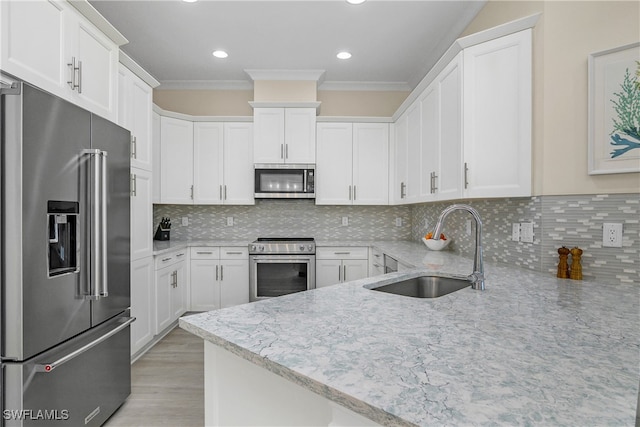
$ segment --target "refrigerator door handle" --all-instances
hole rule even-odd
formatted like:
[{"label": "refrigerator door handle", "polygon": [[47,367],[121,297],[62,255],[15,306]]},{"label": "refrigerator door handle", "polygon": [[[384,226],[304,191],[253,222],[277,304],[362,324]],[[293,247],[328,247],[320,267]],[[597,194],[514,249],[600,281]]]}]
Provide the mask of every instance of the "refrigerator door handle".
[{"label": "refrigerator door handle", "polygon": [[137,319],[134,317],[129,317],[122,323],[105,334],[76,350],[53,362],[49,363],[36,364],[35,367],[36,372],[42,372],[47,373],[52,371],[56,368],[70,361],[113,336],[127,327]]},{"label": "refrigerator door handle", "polygon": [[86,299],[96,300],[108,296],[107,253],[107,152],[97,149],[87,149],[82,153],[89,156],[89,167],[90,199],[88,204],[89,210],[88,220],[89,224],[89,241],[88,245],[90,254],[89,267],[89,284]]}]

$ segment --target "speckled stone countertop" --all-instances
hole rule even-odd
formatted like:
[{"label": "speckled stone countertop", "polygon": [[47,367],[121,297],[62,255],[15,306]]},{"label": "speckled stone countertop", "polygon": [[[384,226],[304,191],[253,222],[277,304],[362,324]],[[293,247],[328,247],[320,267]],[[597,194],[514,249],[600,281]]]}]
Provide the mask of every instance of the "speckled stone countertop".
[{"label": "speckled stone countertop", "polygon": [[486,264],[486,292],[467,288],[436,299],[415,299],[366,289],[435,270],[469,274],[472,262],[447,252],[431,252],[419,243],[373,241],[373,245],[418,268],[181,318],[179,326],[252,362],[384,425],[405,425],[634,425],[640,376],[640,287],[565,280],[525,270]]}]

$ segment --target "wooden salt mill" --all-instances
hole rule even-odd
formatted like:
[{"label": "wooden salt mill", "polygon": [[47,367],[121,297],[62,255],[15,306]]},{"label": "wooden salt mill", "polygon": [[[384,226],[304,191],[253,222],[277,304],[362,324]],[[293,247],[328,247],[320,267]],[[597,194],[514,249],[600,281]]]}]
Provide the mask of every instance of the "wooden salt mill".
[{"label": "wooden salt mill", "polygon": [[574,280],[582,280],[582,269],[580,261],[583,251],[577,247],[573,247],[570,252],[572,256],[572,261],[570,269],[570,278]]},{"label": "wooden salt mill", "polygon": [[557,278],[570,278],[569,271],[568,257],[570,250],[564,246],[558,249],[559,259],[559,263],[557,269]]}]

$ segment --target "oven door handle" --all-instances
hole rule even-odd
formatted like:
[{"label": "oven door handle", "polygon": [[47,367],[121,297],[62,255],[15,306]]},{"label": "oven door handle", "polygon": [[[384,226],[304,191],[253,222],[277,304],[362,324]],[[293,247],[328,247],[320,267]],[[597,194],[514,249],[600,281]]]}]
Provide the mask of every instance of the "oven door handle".
[{"label": "oven door handle", "polygon": [[284,263],[292,261],[302,261],[315,259],[315,255],[291,255],[284,254],[280,255],[251,255],[250,258],[253,261],[272,261],[280,263]]}]

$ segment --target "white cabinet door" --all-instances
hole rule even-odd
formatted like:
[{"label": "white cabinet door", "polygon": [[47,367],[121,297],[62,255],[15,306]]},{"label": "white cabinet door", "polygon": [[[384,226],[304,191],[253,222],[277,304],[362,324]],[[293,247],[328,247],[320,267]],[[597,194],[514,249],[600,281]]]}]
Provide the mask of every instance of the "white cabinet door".
[{"label": "white cabinet door", "polygon": [[385,123],[353,123],[353,205],[388,205],[389,161],[389,126]]},{"label": "white cabinet door", "polygon": [[131,172],[132,180],[131,205],[131,226],[130,233],[131,259],[134,260],[151,256],[153,251],[153,216],[151,194],[151,172],[144,170],[133,168]]},{"label": "white cabinet door", "polygon": [[77,87],[72,94],[72,99],[80,105],[89,110],[111,120],[116,120],[117,114],[117,75],[119,52],[119,47],[83,17],[77,14],[69,14],[67,38],[68,43],[64,59],[69,63],[75,63],[77,68],[75,75],[75,83]]},{"label": "white cabinet door", "polygon": [[462,57],[460,53],[439,75],[437,79],[439,91],[439,127],[440,133],[438,155],[439,162],[437,178],[434,180],[436,199],[441,200],[449,200],[460,198],[462,194],[463,167],[462,140]]},{"label": "white cabinet door", "polygon": [[153,203],[161,203],[161,140],[160,136],[161,130],[161,118],[159,114],[153,111],[152,116],[152,190],[152,197]]},{"label": "white cabinet door", "polygon": [[220,294],[219,265],[217,259],[191,259],[190,264],[191,294],[191,305],[190,310],[195,311],[208,311],[220,308]]},{"label": "white cabinet door", "polygon": [[181,261],[172,266],[172,267],[175,272],[175,285],[172,289],[171,298],[171,305],[172,321],[177,319],[187,311],[187,304],[189,292],[189,285],[187,267],[186,261]]},{"label": "white cabinet door", "polygon": [[420,193],[419,197],[421,201],[431,201],[435,199],[436,195],[437,180],[440,172],[439,168],[440,146],[440,98],[437,82],[432,82],[423,93],[419,101],[420,105],[421,119],[421,151],[421,164]]},{"label": "white cabinet door", "polygon": [[189,121],[167,117],[161,117],[161,129],[160,133],[161,139],[161,203],[182,204],[193,204],[193,123]]},{"label": "white cabinet door", "polygon": [[156,322],[155,307],[154,268],[153,257],[147,257],[131,262],[131,316],[137,319],[131,326],[131,354],[133,355],[151,341],[155,333],[155,320]]},{"label": "white cabinet door", "polygon": [[224,138],[224,124],[220,122],[196,122],[194,125],[194,138],[193,142],[194,152],[193,160],[194,186],[194,204],[221,204],[223,200],[223,160]]},{"label": "white cabinet door", "polygon": [[342,275],[342,261],[339,259],[332,260],[320,259],[316,259],[316,288],[319,288],[336,284],[340,282]]},{"label": "white cabinet door", "polygon": [[152,170],[152,128],[153,124],[152,113],[152,88],[141,79],[131,72],[127,98],[130,106],[128,113],[130,119],[129,124],[129,128],[132,132],[133,144],[131,166],[150,171]]},{"label": "white cabinet door", "polygon": [[285,141],[284,130],[284,121],[285,117],[284,108],[254,108],[254,144],[253,148],[254,152],[254,163],[284,163],[284,145]]},{"label": "white cabinet door", "polygon": [[224,204],[243,205],[251,205],[255,204],[254,193],[254,176],[253,153],[253,124],[246,122],[224,123],[224,158],[223,162],[224,176],[223,192]]},{"label": "white cabinet door", "polygon": [[531,124],[532,118],[531,71],[531,29],[467,48],[464,52],[464,159],[467,169],[464,197],[511,197],[531,195]]},{"label": "white cabinet door", "polygon": [[356,280],[368,277],[368,259],[343,259],[342,262],[343,269],[342,278],[341,282],[344,282]]},{"label": "white cabinet door", "polygon": [[60,96],[65,92],[67,77],[67,69],[64,56],[65,22],[68,5],[62,2],[36,1],[0,1],[1,26],[0,67],[4,71]]},{"label": "white cabinet door", "polygon": [[408,175],[407,171],[408,163],[408,116],[405,111],[398,119],[394,125],[394,151],[395,169],[392,195],[393,195],[395,204],[402,204],[407,203],[407,185]]},{"label": "white cabinet door", "polygon": [[317,139],[316,188],[316,205],[347,205],[352,203],[352,171],[353,155],[352,151],[353,125],[349,123],[318,123],[317,128]]},{"label": "white cabinet door", "polygon": [[169,266],[155,271],[155,299],[156,317],[155,322],[154,335],[158,334],[168,327],[173,321],[172,305],[171,304],[174,279],[174,270],[173,266]]},{"label": "white cabinet door", "polygon": [[315,108],[254,108],[254,163],[285,163],[298,164],[315,163],[315,135],[316,113]]},{"label": "white cabinet door", "polygon": [[221,308],[229,307],[249,302],[249,267],[248,258],[232,260],[229,259],[220,261],[221,274],[220,289],[220,304]]},{"label": "white cabinet door", "polygon": [[285,152],[285,162],[295,164],[311,164],[316,163],[316,108],[285,108],[285,130],[284,134]]},{"label": "white cabinet door", "polygon": [[407,174],[406,197],[405,201],[409,203],[414,203],[419,201],[421,189],[421,167],[420,163],[421,155],[421,116],[420,105],[417,101],[409,109],[407,115]]}]

